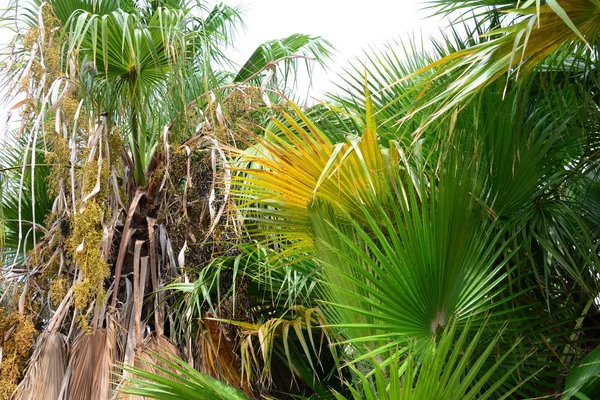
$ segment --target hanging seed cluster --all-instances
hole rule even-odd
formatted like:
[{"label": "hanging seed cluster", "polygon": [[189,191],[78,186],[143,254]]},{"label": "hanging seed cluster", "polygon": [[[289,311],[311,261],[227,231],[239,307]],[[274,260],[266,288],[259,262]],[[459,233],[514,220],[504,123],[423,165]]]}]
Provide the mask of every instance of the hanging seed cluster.
[{"label": "hanging seed cluster", "polygon": [[[108,221],[112,216],[111,207],[116,201],[109,198],[111,194],[109,180],[111,171],[118,171],[117,176],[121,177],[123,166],[121,155],[123,143],[118,131],[99,133],[98,126],[103,122],[90,113],[89,101],[80,107],[79,78],[76,57],[70,61],[65,56],[69,42],[60,21],[55,15],[50,4],[44,3],[40,10],[39,25],[29,29],[20,39],[21,52],[16,53],[13,69],[22,72],[16,91],[25,95],[21,110],[24,121],[22,131],[29,135],[37,124],[39,138],[38,145],[43,151],[47,164],[52,165],[46,178],[50,196],[56,196],[55,205],[44,221],[47,231],[44,238],[27,256],[25,266],[29,271],[29,278],[35,285],[39,306],[44,312],[34,318],[41,321],[48,317],[48,310],[57,307],[73,284],[74,309],[82,311],[95,301],[103,301],[105,293],[105,281],[110,275],[110,269],[107,259],[109,254],[103,254],[102,248],[105,238],[102,221]],[[90,138],[94,134],[103,136],[97,143],[95,153],[90,157]],[[124,187],[118,189],[120,197],[125,198]],[[84,201],[84,197],[93,192],[92,196]],[[104,163],[99,169],[100,157]],[[95,187],[100,181],[99,190]]]},{"label": "hanging seed cluster", "polygon": [[33,342],[34,335],[37,333],[31,315],[22,315],[16,311],[11,311],[5,308],[0,308],[0,336],[2,351],[2,367],[0,377],[0,399],[9,399],[22,376]]},{"label": "hanging seed cluster", "polygon": [[83,309],[93,300],[97,298],[102,299],[104,292],[104,280],[110,276],[110,270],[108,264],[103,258],[101,253],[101,249],[103,234],[98,218],[103,212],[102,208],[93,200],[87,203],[83,212],[76,215],[73,220],[73,232],[71,237],[67,241],[67,248],[73,259],[77,267],[83,275],[82,281],[74,287],[74,296],[76,309]]}]

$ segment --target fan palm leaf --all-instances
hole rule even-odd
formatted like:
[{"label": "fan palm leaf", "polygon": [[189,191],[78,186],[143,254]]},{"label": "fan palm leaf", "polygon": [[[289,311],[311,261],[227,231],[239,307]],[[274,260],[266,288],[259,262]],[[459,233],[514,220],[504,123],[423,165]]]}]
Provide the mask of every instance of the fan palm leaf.
[{"label": "fan palm leaf", "polygon": [[[494,349],[501,340],[502,329],[483,349],[478,349],[478,343],[482,338],[486,325],[482,325],[471,339],[468,326],[460,333],[454,320],[443,332],[438,341],[433,341],[424,353],[412,350],[404,357],[397,352],[386,369],[374,362],[374,374],[367,375],[356,368],[351,366],[356,379],[353,383],[347,382],[352,399],[384,399],[391,400],[430,399],[437,398],[461,400],[466,399],[510,398],[511,394],[519,388],[518,384],[506,392],[501,386],[519,369],[520,362],[503,371],[499,378],[493,375],[496,370],[502,370],[506,357],[514,351],[518,343],[513,344],[501,357],[493,357]],[[489,368],[483,367],[487,359],[493,359],[492,364]],[[338,400],[347,398],[338,393],[335,393]]]},{"label": "fan palm leaf", "polygon": [[[344,336],[354,342],[364,343],[366,349],[378,353],[389,347],[391,343],[402,344],[410,337],[422,340],[437,334],[438,330],[445,327],[450,318],[462,318],[476,314],[487,306],[502,282],[503,271],[509,258],[499,261],[504,247],[498,245],[502,237],[494,233],[494,228],[483,224],[476,207],[465,187],[466,176],[459,177],[445,176],[431,193],[418,192],[409,185],[396,182],[399,190],[390,196],[389,205],[374,212],[364,207],[360,209],[368,222],[360,224],[342,212],[336,215],[331,207],[317,199],[310,207],[313,232],[316,237],[317,257],[323,262],[324,280],[330,291],[321,297],[329,304],[323,306],[328,322],[344,332]],[[383,339],[383,344],[376,343]]]},{"label": "fan palm leaf", "polygon": [[[362,125],[364,132],[362,140],[347,139],[344,143],[335,143],[304,114],[297,106],[291,104],[298,120],[286,112],[282,112],[284,121],[272,119],[273,124],[278,128],[278,133],[266,132],[265,140],[260,140],[260,146],[255,153],[240,152],[242,165],[250,164],[251,168],[241,168],[237,179],[241,203],[240,207],[245,209],[248,221],[266,230],[259,235],[266,234],[291,243],[290,252],[311,251],[313,245],[310,235],[308,205],[316,195],[346,210],[359,210],[362,203],[370,205],[373,197],[385,191],[387,181],[386,168],[395,168],[393,163],[386,163],[387,155],[381,151],[371,107]],[[352,215],[360,220],[362,214],[358,212]],[[269,207],[254,207],[261,204]]]}]

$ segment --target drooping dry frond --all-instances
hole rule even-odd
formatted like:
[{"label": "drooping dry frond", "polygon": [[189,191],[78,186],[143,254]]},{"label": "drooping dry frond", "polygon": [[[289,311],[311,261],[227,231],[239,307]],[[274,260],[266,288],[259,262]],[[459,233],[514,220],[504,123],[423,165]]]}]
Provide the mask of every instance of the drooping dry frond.
[{"label": "drooping dry frond", "polygon": [[[178,372],[171,365],[184,356],[181,352],[167,337],[153,333],[146,338],[139,346],[133,365],[126,365],[125,368],[133,367],[138,370],[165,377],[168,377],[170,373],[175,374]],[[122,375],[123,380],[117,389],[117,392],[126,385],[128,380],[136,379],[140,378],[126,368]],[[117,394],[117,399],[122,400],[135,400],[145,398],[129,394]]]},{"label": "drooping dry frond", "polygon": [[305,364],[317,376],[316,370],[321,362],[322,352],[330,351],[332,356],[337,360],[337,355],[333,346],[327,346],[333,344],[332,332],[325,328],[327,323],[323,314],[318,308],[309,309],[298,306],[293,307],[294,316],[288,318],[284,316],[269,319],[260,324],[247,323],[236,321],[226,321],[243,329],[240,349],[244,378],[248,380],[254,369],[260,370],[261,381],[272,381],[272,374],[278,371],[272,371],[273,353],[278,344],[282,343],[289,370],[295,373],[301,369],[298,365]]},{"label": "drooping dry frond", "polygon": [[165,360],[173,361],[177,358],[181,358],[184,356],[179,349],[165,336],[158,336],[153,334],[146,338],[141,344],[141,348],[139,356],[135,359],[135,367],[150,372],[160,374],[159,370],[154,367],[170,368],[164,361]]},{"label": "drooping dry frond", "polygon": [[67,360],[67,340],[65,336],[57,332],[44,332],[39,336],[25,376],[17,388],[12,399],[19,400],[54,399],[58,399],[61,389],[65,372]]},{"label": "drooping dry frond", "polygon": [[214,319],[214,314],[206,313],[203,320],[203,326],[198,337],[199,358],[198,361],[200,371],[225,382],[241,390],[250,395],[252,394],[252,389],[247,379],[242,379],[241,366],[240,362],[227,335],[225,333],[222,324]]},{"label": "drooping dry frond", "polygon": [[67,391],[63,394],[62,400],[105,400],[110,397],[111,379],[113,364],[113,357],[115,350],[115,329],[109,321],[109,326],[105,328],[99,328],[90,334],[82,333],[74,342],[70,356],[70,360],[67,372],[69,381]]}]

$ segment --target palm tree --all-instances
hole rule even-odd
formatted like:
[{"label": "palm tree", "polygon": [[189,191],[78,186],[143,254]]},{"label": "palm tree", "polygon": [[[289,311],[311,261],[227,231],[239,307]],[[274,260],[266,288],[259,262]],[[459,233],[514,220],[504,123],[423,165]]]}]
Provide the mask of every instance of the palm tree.
[{"label": "palm tree", "polygon": [[[159,354],[184,355],[190,363],[200,352],[218,353],[219,343],[202,342],[193,328],[231,340],[224,332],[210,331],[210,327],[184,326],[164,309],[178,299],[151,294],[171,279],[187,281],[197,278],[191,267],[201,268],[216,254],[238,251],[237,217],[231,210],[229,157],[218,145],[232,143],[234,130],[250,129],[279,102],[274,93],[287,90],[287,79],[271,79],[273,75],[291,76],[301,59],[313,59],[320,63],[330,54],[331,46],[321,38],[299,34],[262,44],[238,72],[223,55],[242,19],[237,9],[219,3],[211,10],[193,2],[75,1],[34,2],[30,9],[16,7],[24,16],[26,32],[16,37],[5,84],[13,94],[21,94],[23,120],[14,140],[23,150],[3,149],[4,178],[9,179],[3,190],[3,264],[6,281],[2,289],[3,372],[1,398],[8,398],[21,381],[14,395],[19,398],[46,396],[53,398],[92,399],[109,398],[116,388],[113,373],[120,373],[122,364],[134,366]],[[196,368],[210,367],[209,359],[197,358]],[[251,389],[238,379],[238,386],[249,393]]]},{"label": "palm tree", "polygon": [[[435,44],[433,54],[406,43],[371,55],[350,74],[330,103],[305,111],[268,86],[272,60],[294,61],[292,42],[317,54],[325,53],[317,40],[295,36],[259,49],[237,74],[220,73],[218,46],[197,30],[199,25],[225,39],[229,30],[213,29],[186,14],[177,4],[109,7],[109,1],[74,12],[57,3],[53,15],[69,28],[62,59],[78,80],[78,105],[68,114],[69,87],[47,85],[43,76],[33,83],[32,96],[63,99],[45,109],[59,134],[30,139],[26,154],[38,148],[52,150],[58,213],[25,261],[29,276],[19,297],[18,312],[6,315],[0,324],[29,339],[34,321],[45,328],[18,394],[33,392],[48,360],[67,363],[61,343],[72,343],[67,376],[53,375],[57,395],[108,397],[110,364],[116,359],[124,361],[122,394],[158,398],[348,398],[431,399],[564,397],[593,398],[597,392],[597,264],[597,112],[595,68],[596,2],[582,0],[530,2],[438,0],[438,11],[475,14],[464,35],[457,31]],[[57,293],[61,275],[70,277],[56,309],[31,293]],[[76,338],[63,315],[83,315],[91,333]],[[59,262],[57,275],[46,275],[57,248],[62,231],[68,258]],[[136,57],[114,62],[121,49],[136,49]],[[42,29],[40,43],[54,39]],[[107,295],[92,284],[105,282]],[[101,377],[92,385],[85,376]],[[71,141],[61,147],[60,134]],[[122,147],[132,154],[119,158]],[[144,325],[154,332],[144,337]]]},{"label": "palm tree", "polygon": [[[521,5],[513,2],[480,2],[474,31],[488,35],[463,39],[458,33],[435,46],[438,56],[408,51],[410,46],[371,56],[346,82],[343,94],[332,98],[334,105],[313,110],[309,116],[294,107],[265,127],[265,134],[256,138],[258,145],[240,152],[239,199],[250,237],[258,241],[259,252],[273,253],[266,267],[248,266],[244,274],[263,283],[273,304],[260,305],[272,311],[298,303],[322,313],[322,324],[348,387],[334,392],[335,398],[527,398],[539,396],[593,398],[597,390],[597,231],[596,216],[597,113],[594,65],[597,31],[595,2],[530,2]],[[254,331],[262,339],[276,324],[281,339],[260,340],[261,355],[298,342],[285,329],[303,315],[288,308],[279,318],[273,315]],[[305,323],[307,352],[288,361],[293,370],[301,357],[310,360],[311,324]],[[474,2],[438,1],[443,10],[472,9]],[[170,383],[143,384],[156,399]],[[301,284],[301,291],[288,290],[290,277]],[[482,336],[493,343],[494,350],[477,344]],[[190,297],[212,301],[198,289]],[[315,369],[315,378],[327,382],[327,375]],[[452,329],[459,329],[466,339],[457,341]],[[436,349],[455,345],[454,355]],[[505,10],[514,10],[505,20],[498,17]],[[466,370],[453,370],[458,361]],[[212,285],[198,285],[207,293]],[[509,72],[508,83],[500,77]]]}]

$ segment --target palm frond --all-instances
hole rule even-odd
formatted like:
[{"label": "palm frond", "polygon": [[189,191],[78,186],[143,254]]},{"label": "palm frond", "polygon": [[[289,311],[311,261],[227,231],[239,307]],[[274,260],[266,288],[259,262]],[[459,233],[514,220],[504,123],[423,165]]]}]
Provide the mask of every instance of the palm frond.
[{"label": "palm frond", "polygon": [[[385,192],[387,179],[386,168],[398,168],[395,163],[385,164],[388,156],[380,150],[372,108],[368,108],[368,113],[362,124],[363,136],[360,142],[350,137],[343,143],[334,144],[297,106],[291,105],[299,120],[285,112],[281,112],[285,122],[273,119],[279,133],[266,132],[266,138],[259,141],[261,148],[254,154],[242,153],[241,162],[250,164],[251,168],[240,168],[238,179],[241,207],[246,209],[248,222],[253,221],[253,228],[260,226],[266,229],[267,237],[276,237],[280,240],[291,241],[290,252],[297,254],[312,249],[312,239],[309,234],[308,204],[316,195],[346,210],[359,210],[362,203],[370,205],[374,194],[376,198],[385,198],[377,195]],[[353,213],[354,218],[361,219],[362,213]],[[253,203],[268,207],[254,207]]]},{"label": "palm frond", "polygon": [[0,208],[2,251],[3,261],[8,265],[13,265],[23,262],[27,253],[43,235],[45,231],[44,224],[45,219],[52,209],[53,200],[50,195],[50,188],[48,184],[50,169],[45,159],[43,149],[36,149],[32,152],[29,146],[22,140],[16,140],[6,139],[0,153],[0,180],[2,184],[0,191],[0,198],[2,202]]},{"label": "palm frond", "polygon": [[[437,342],[432,342],[429,348],[423,353],[410,350],[406,356],[394,355],[391,363],[384,368],[378,362],[373,362],[374,368],[373,373],[365,374],[355,367],[350,366],[356,378],[354,383],[346,383],[353,399],[426,400],[435,398],[452,400],[497,398],[502,399],[509,398],[519,385],[514,386],[511,390],[503,391],[502,384],[518,371],[519,363],[503,371],[499,378],[494,375],[495,371],[503,368],[506,357],[517,347],[516,343],[501,356],[494,356],[494,349],[502,339],[502,330],[493,337],[484,349],[478,349],[486,325],[482,325],[473,337],[469,337],[469,324],[462,332],[458,331],[457,324],[454,320],[444,331]],[[337,392],[335,397],[339,400],[346,398]],[[492,360],[492,365],[485,365],[485,360]]]},{"label": "palm frond", "polygon": [[[367,352],[381,353],[390,347],[389,340],[400,345],[411,337],[422,340],[435,335],[439,329],[445,327],[451,317],[460,319],[473,315],[484,309],[502,282],[502,272],[510,258],[498,259],[502,252],[501,237],[495,233],[493,228],[484,224],[465,184],[469,175],[458,176],[446,175],[441,177],[436,189],[428,193],[417,191],[412,185],[396,181],[397,191],[390,193],[390,199],[375,212],[363,206],[360,210],[367,223],[361,223],[342,211],[336,213],[331,206],[317,198],[310,207],[312,228],[316,238],[317,256],[324,264],[324,280],[330,291],[322,295],[327,304],[323,309],[329,323],[341,331],[346,338],[364,348],[359,354]],[[380,343],[383,332],[388,339]],[[434,286],[427,282],[438,282]]]},{"label": "palm frond", "polygon": [[156,372],[160,370],[161,374],[153,373],[146,370],[126,366],[125,370],[131,375],[128,385],[121,389],[123,393],[162,400],[186,399],[191,400],[248,400],[249,398],[241,392],[230,386],[196,370],[182,360],[174,358],[174,360],[159,357],[164,367],[157,364],[150,365]]},{"label": "palm frond", "polygon": [[332,45],[325,39],[304,34],[295,34],[276,40],[269,41],[262,44],[257,48],[243,65],[240,70],[234,78],[233,82],[238,83],[247,82],[253,79],[259,82],[264,79],[263,72],[266,73],[268,68],[279,67],[282,75],[282,82],[288,82],[289,78],[297,75],[298,62],[305,61],[307,69],[310,73],[311,60],[317,62],[320,66],[324,67],[325,61],[331,57],[333,49]]},{"label": "palm frond", "polygon": [[14,398],[21,399],[38,398],[47,396],[52,398],[58,399],[60,394],[65,373],[66,365],[67,342],[65,336],[56,332],[44,332],[38,337],[34,354],[30,359],[28,369],[23,379],[17,388],[14,394]]},{"label": "palm frond", "polygon": [[509,80],[532,72],[559,49],[567,49],[572,53],[584,48],[590,55],[595,53],[596,41],[598,30],[598,7],[596,3],[585,0],[577,0],[564,2],[550,1],[542,6],[539,1],[533,6],[534,1],[529,1],[510,11],[511,16],[515,22],[493,29],[486,33],[490,40],[451,54],[402,79],[408,79],[415,75],[434,70],[434,73],[423,86],[423,92],[427,91],[430,85],[439,87],[409,114],[408,119],[415,113],[439,104],[432,113],[428,123],[440,117],[459,105],[471,99],[475,93],[506,74]]},{"label": "palm frond", "polygon": [[582,359],[578,366],[571,370],[566,380],[564,393],[561,399],[566,400],[573,398],[582,399],[590,399],[598,397],[600,394],[600,347],[596,347],[595,349]]}]

